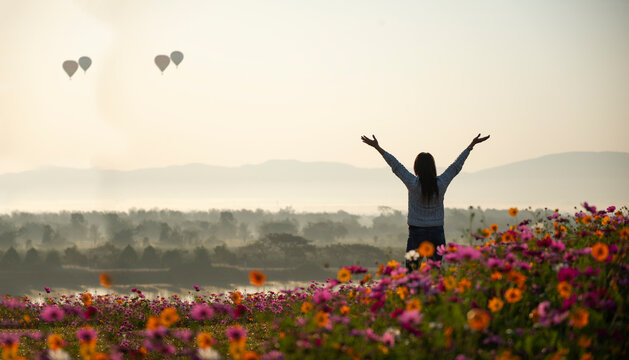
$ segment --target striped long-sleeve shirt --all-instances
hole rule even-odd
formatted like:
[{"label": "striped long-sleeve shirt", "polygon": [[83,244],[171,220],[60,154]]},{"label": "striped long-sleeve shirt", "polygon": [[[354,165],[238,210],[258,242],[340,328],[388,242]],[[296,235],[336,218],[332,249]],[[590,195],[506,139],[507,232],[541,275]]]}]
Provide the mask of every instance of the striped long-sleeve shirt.
[{"label": "striped long-sleeve shirt", "polygon": [[451,181],[461,170],[465,161],[471,151],[466,148],[459,156],[441,175],[437,176],[437,184],[439,191],[439,198],[433,197],[430,202],[426,203],[422,202],[421,185],[418,177],[410,172],[392,155],[384,150],[383,157],[397,177],[400,178],[408,190],[408,214],[407,221],[408,225],[419,226],[443,226],[444,222],[444,195]]}]

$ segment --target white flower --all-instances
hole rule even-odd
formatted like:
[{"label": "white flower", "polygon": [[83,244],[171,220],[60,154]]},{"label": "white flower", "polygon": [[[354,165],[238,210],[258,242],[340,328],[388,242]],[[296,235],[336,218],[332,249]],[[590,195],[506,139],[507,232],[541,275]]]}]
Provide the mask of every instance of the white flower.
[{"label": "white flower", "polygon": [[207,347],[203,349],[200,348],[198,351],[198,354],[201,359],[208,360],[220,360],[221,358],[220,353],[212,348],[211,347]]},{"label": "white flower", "polygon": [[405,255],[405,259],[409,261],[413,261],[418,259],[419,257],[419,256],[418,252],[414,250],[409,250]]},{"label": "white flower", "polygon": [[48,357],[52,360],[70,360],[70,358],[69,354],[62,349],[53,350],[49,349],[48,353]]}]

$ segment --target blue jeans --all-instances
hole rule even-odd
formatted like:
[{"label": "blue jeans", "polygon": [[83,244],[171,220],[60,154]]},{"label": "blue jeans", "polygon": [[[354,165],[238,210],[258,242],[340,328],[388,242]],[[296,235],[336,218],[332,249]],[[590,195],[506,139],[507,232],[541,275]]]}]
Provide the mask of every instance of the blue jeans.
[{"label": "blue jeans", "polygon": [[[409,237],[407,243],[406,252],[413,250],[417,250],[420,245],[423,241],[429,241],[434,245],[435,251],[429,259],[441,262],[442,256],[437,254],[437,247],[446,244],[445,240],[444,227],[442,226],[423,227],[409,226]],[[415,264],[416,269],[418,265],[418,261],[406,261],[406,265],[409,270],[411,270],[411,264]]]}]

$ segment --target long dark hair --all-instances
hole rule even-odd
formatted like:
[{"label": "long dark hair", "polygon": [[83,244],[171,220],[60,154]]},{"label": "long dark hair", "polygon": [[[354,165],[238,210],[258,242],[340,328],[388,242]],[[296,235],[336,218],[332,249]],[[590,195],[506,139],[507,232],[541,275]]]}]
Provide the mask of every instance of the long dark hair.
[{"label": "long dark hair", "polygon": [[437,186],[436,168],[433,156],[429,153],[422,152],[417,155],[414,164],[414,169],[416,176],[418,176],[421,186],[422,197],[425,202],[430,201],[434,195],[438,198],[439,194],[439,190]]}]

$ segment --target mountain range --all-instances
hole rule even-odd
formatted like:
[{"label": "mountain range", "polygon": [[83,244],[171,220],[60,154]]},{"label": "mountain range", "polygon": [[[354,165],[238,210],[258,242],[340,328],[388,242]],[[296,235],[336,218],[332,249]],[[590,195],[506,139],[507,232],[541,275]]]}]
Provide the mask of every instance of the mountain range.
[{"label": "mountain range", "polygon": [[[93,168],[83,169],[60,167],[46,167],[23,172],[0,174],[0,212],[22,211],[99,210],[115,210],[124,211],[130,208],[167,208],[183,210],[216,208],[231,209],[249,208],[276,209],[289,206],[302,211],[335,211],[340,209],[361,213],[375,213],[380,205],[406,211],[407,190],[388,168],[359,168],[348,164],[328,162],[305,162],[294,160],[271,160],[260,164],[226,167],[195,163],[182,165],[124,171]],[[462,171],[452,182],[446,193],[445,207],[459,207],[506,208],[510,207],[557,208],[569,210],[585,201],[600,207],[629,205],[629,153],[615,152],[566,152],[517,162],[473,172]]]}]

